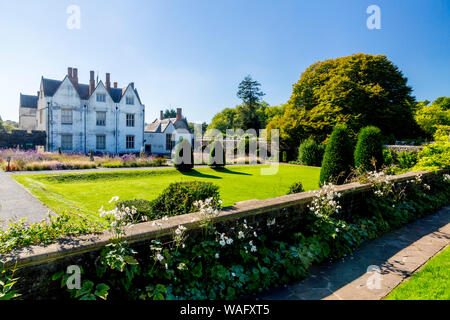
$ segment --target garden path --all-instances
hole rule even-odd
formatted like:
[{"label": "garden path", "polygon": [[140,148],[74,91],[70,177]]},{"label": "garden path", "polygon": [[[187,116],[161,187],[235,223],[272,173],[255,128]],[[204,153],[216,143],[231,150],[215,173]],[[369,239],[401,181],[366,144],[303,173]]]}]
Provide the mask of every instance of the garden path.
[{"label": "garden path", "polygon": [[[0,170],[0,220],[3,220],[27,218],[28,222],[32,223],[41,221],[47,218],[50,210],[34,197],[25,189],[7,174]],[[0,224],[0,228],[5,225]]]},{"label": "garden path", "polygon": [[383,298],[407,277],[416,271],[430,259],[450,244],[450,205],[436,213],[422,218],[403,227],[364,244],[352,254],[336,262],[330,262],[312,266],[308,277],[300,282],[272,290],[257,297],[261,299],[276,300],[378,300]]}]

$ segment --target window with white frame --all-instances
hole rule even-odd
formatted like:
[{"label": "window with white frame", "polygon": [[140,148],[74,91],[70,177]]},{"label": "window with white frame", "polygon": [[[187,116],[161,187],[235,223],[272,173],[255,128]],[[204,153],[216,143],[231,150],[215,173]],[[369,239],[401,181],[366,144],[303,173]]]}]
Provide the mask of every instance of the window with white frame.
[{"label": "window with white frame", "polygon": [[96,149],[98,150],[102,150],[106,149],[106,136],[104,135],[97,135],[96,138]]},{"label": "window with white frame", "polygon": [[127,135],[129,136],[126,136],[126,148],[129,149],[134,149],[134,139],[135,137],[131,135]]},{"label": "window with white frame", "polygon": [[73,122],[73,111],[70,109],[61,109],[61,123],[64,124],[72,124]]},{"label": "window with white frame", "polygon": [[61,135],[61,149],[65,151],[71,151],[73,148],[73,142],[72,135]]},{"label": "window with white frame", "polygon": [[134,127],[135,125],[135,114],[126,114],[126,126],[129,127]]},{"label": "window with white frame", "polygon": [[134,96],[127,96],[126,99],[126,104],[129,105],[134,105]]},{"label": "window with white frame", "polygon": [[106,124],[106,112],[96,112],[96,125],[99,126],[105,126]]},{"label": "window with white frame", "polygon": [[106,95],[103,93],[98,93],[97,92],[96,97],[97,102],[106,102]]}]

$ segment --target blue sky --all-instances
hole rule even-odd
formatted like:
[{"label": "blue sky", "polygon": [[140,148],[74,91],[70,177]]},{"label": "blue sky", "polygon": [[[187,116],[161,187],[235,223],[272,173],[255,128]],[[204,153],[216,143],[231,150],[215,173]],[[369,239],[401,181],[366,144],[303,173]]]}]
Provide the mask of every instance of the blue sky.
[{"label": "blue sky", "polygon": [[[3,96],[0,103],[0,114],[3,119],[18,120],[19,93],[36,94],[41,76],[62,80],[69,65],[78,68],[80,82],[88,83],[89,69],[99,73],[102,81],[106,72],[111,72],[111,81],[117,81],[120,87],[134,81],[147,110],[147,122],[158,116],[160,110],[169,107],[182,107],[190,122],[210,121],[214,114],[226,107],[232,107],[240,102],[236,96],[238,83],[249,73],[260,82],[266,95],[264,99],[271,105],[279,105],[289,99],[293,85],[308,66],[317,61],[356,53],[385,54],[405,73],[418,100],[432,100],[442,95],[450,96],[450,0],[409,1],[403,0],[289,1],[239,0],[187,0],[133,1],[73,0],[9,1],[0,0],[0,84]],[[381,30],[370,30],[366,27],[367,7],[374,4],[381,8]],[[81,10],[81,30],[70,30],[65,26],[69,15],[66,11],[69,5],[78,5]]]}]

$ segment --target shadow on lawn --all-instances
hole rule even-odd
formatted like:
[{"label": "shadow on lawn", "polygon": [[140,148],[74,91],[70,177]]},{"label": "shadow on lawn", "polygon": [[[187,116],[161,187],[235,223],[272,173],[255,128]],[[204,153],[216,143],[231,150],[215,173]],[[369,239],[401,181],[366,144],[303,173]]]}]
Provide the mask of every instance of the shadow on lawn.
[{"label": "shadow on lawn", "polygon": [[195,177],[202,178],[217,179],[221,179],[223,178],[213,175],[205,174],[198,171],[194,169],[188,172],[178,171],[183,175]]},{"label": "shadow on lawn", "polygon": [[250,176],[253,174],[246,173],[244,172],[232,171],[226,168],[211,168],[214,170],[218,172],[229,174],[242,175]]}]

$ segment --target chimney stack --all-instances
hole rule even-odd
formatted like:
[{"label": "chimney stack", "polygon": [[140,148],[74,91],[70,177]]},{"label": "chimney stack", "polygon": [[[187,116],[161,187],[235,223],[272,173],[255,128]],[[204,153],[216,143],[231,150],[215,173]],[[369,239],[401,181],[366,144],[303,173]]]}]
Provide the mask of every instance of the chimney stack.
[{"label": "chimney stack", "polygon": [[67,75],[69,79],[72,79],[73,75],[72,72],[73,74],[73,69],[70,67],[68,67],[68,74]]},{"label": "chimney stack", "polygon": [[93,93],[95,88],[94,71],[90,71],[90,75],[89,88],[89,95],[93,95],[91,94]]},{"label": "chimney stack", "polygon": [[118,87],[118,83],[116,82],[114,82],[114,88],[117,88]]},{"label": "chimney stack", "polygon": [[106,73],[106,88],[109,93],[110,93],[111,86],[110,77],[110,73]]},{"label": "chimney stack", "polygon": [[131,82],[130,85],[132,88],[133,90],[134,88],[134,82]]},{"label": "chimney stack", "polygon": [[72,79],[72,81],[76,89],[78,90],[78,72],[77,68],[73,68]]},{"label": "chimney stack", "polygon": [[163,115],[163,111],[161,109],[160,114],[160,120],[163,120],[164,119]]},{"label": "chimney stack", "polygon": [[177,108],[177,112],[176,119],[178,121],[182,120],[182,108]]}]

